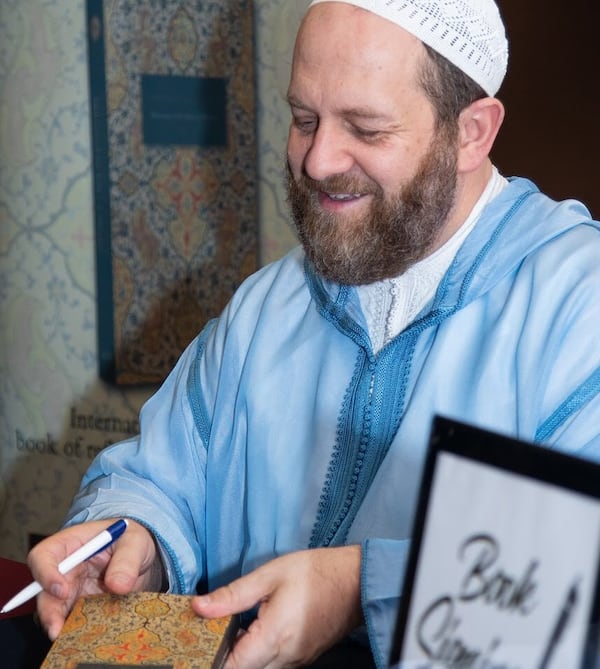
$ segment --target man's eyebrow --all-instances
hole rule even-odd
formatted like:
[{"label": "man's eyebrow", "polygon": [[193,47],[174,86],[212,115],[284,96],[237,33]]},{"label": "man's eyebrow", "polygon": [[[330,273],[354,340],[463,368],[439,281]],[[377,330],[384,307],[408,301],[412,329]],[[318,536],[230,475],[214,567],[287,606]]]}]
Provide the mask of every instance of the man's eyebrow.
[{"label": "man's eyebrow", "polygon": [[285,97],[287,101],[290,106],[295,107],[309,111],[309,107],[305,105],[297,98],[293,95],[289,94]]},{"label": "man's eyebrow", "polygon": [[340,110],[340,115],[349,119],[358,119],[375,121],[396,122],[390,116],[368,107],[354,107]]},{"label": "man's eyebrow", "polygon": [[[338,115],[348,119],[353,119],[376,120],[383,121],[391,123],[396,121],[387,115],[368,107],[352,107],[350,108],[336,110]],[[313,111],[309,106],[301,102],[299,99],[292,95],[287,95],[287,101],[290,106],[307,111]]]}]

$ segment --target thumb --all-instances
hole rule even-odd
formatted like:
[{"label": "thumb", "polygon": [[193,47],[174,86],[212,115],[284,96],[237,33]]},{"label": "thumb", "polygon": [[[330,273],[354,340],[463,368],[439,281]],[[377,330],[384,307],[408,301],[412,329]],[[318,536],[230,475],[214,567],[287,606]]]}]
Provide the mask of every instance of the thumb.
[{"label": "thumb", "polygon": [[104,580],[109,590],[117,594],[126,594],[133,590],[147,589],[151,586],[152,568],[156,559],[156,550],[154,542],[148,530],[131,519],[128,523],[128,530],[112,547],[112,554],[105,573]]},{"label": "thumb", "polygon": [[208,618],[225,616],[244,612],[252,608],[269,596],[273,588],[267,583],[258,570],[236,580],[225,586],[219,588],[206,595],[192,597],[192,608],[197,614]]}]

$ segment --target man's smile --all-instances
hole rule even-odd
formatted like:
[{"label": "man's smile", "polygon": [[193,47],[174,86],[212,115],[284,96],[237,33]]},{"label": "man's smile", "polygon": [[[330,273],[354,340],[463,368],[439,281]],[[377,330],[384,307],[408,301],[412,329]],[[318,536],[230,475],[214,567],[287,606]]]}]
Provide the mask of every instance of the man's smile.
[{"label": "man's smile", "polygon": [[334,211],[351,206],[363,200],[368,194],[366,193],[331,192],[319,190],[318,193],[318,198],[319,204],[322,208],[332,210]]}]

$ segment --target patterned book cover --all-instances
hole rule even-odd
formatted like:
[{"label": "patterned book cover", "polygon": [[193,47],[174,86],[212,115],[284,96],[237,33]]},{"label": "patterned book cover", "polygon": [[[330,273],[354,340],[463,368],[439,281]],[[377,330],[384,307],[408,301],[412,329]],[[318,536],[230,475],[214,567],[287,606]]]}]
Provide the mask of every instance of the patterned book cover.
[{"label": "patterned book cover", "polygon": [[134,667],[143,666],[153,669],[219,669],[223,665],[231,642],[237,630],[235,619],[231,617],[210,620],[199,618],[191,609],[189,596],[154,593],[135,593],[125,596],[107,594],[82,597],[76,604],[40,669],[101,669],[105,667]]},{"label": "patterned book cover", "polygon": [[180,0],[87,0],[96,235],[99,365],[102,379],[124,385],[156,384],[163,380],[182,352],[207,321],[219,313],[242,280],[257,268],[258,244],[256,204],[257,177],[254,98],[253,9],[251,0],[221,0],[217,2],[188,2]]}]

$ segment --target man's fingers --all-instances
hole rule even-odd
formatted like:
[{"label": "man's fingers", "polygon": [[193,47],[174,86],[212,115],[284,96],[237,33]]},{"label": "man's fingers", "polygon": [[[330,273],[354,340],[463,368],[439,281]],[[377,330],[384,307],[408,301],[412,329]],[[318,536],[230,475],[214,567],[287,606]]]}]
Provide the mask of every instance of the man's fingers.
[{"label": "man's fingers", "polygon": [[192,598],[192,608],[200,615],[206,617],[220,617],[245,611],[260,603],[259,615],[244,633],[239,635],[224,665],[224,669],[265,669],[269,667],[282,667],[278,662],[280,650],[278,642],[279,627],[277,619],[272,619],[274,612],[269,611],[270,604],[265,596],[262,584],[264,580],[256,571],[214,591],[208,595]]},{"label": "man's fingers", "polygon": [[125,594],[134,590],[151,589],[153,569],[157,556],[154,540],[146,529],[133,521],[129,521],[127,531],[113,544],[63,575],[58,571],[58,564],[106,527],[111,521],[97,521],[68,528],[43,541],[30,552],[29,560],[34,577],[45,589],[38,597],[37,607],[40,621],[51,639],[55,639],[75,601],[82,595],[96,594],[107,590],[120,594]]},{"label": "man's fingers", "polygon": [[48,600],[40,607],[38,607],[40,624],[46,632],[48,638],[52,641],[56,640],[63,626],[70,609],[70,604],[66,601],[57,599],[43,592],[39,596],[39,601]]},{"label": "man's fingers", "polygon": [[28,563],[33,576],[47,591],[52,590],[57,596],[61,596],[58,591],[64,589],[67,579],[57,569],[59,563],[108,526],[108,521],[97,521],[64,530],[41,542],[32,549],[28,556]]},{"label": "man's fingers", "polygon": [[217,589],[206,595],[192,598],[192,607],[195,612],[204,617],[221,617],[243,612],[252,608],[267,596],[271,588],[265,592],[265,586],[260,569],[234,581],[230,584]]},{"label": "man's fingers", "polygon": [[359,624],[362,618],[360,603],[360,577],[361,547],[355,545],[300,551],[277,558],[243,577],[205,596],[192,598],[192,607],[197,614],[206,617],[217,617],[239,613],[258,606],[258,615],[245,634],[237,640],[228,658],[225,669],[280,669],[306,665]]},{"label": "man's fingers", "polygon": [[207,595],[192,598],[192,607],[196,612],[205,617],[220,617],[233,614],[240,613],[252,607],[255,603],[243,604],[246,600],[242,598],[235,583],[233,583],[217,589]]},{"label": "man's fingers", "polygon": [[112,555],[108,564],[104,578],[105,585],[112,592],[119,594],[127,594],[138,587],[139,582],[144,580],[143,576],[148,572],[155,555],[154,545],[147,531],[130,520],[128,531],[111,547]]},{"label": "man's fingers", "polygon": [[227,658],[224,669],[268,669],[276,659],[278,654],[277,649],[272,643],[267,634],[267,630],[259,617],[252,624],[245,633],[239,636],[233,648]]}]

